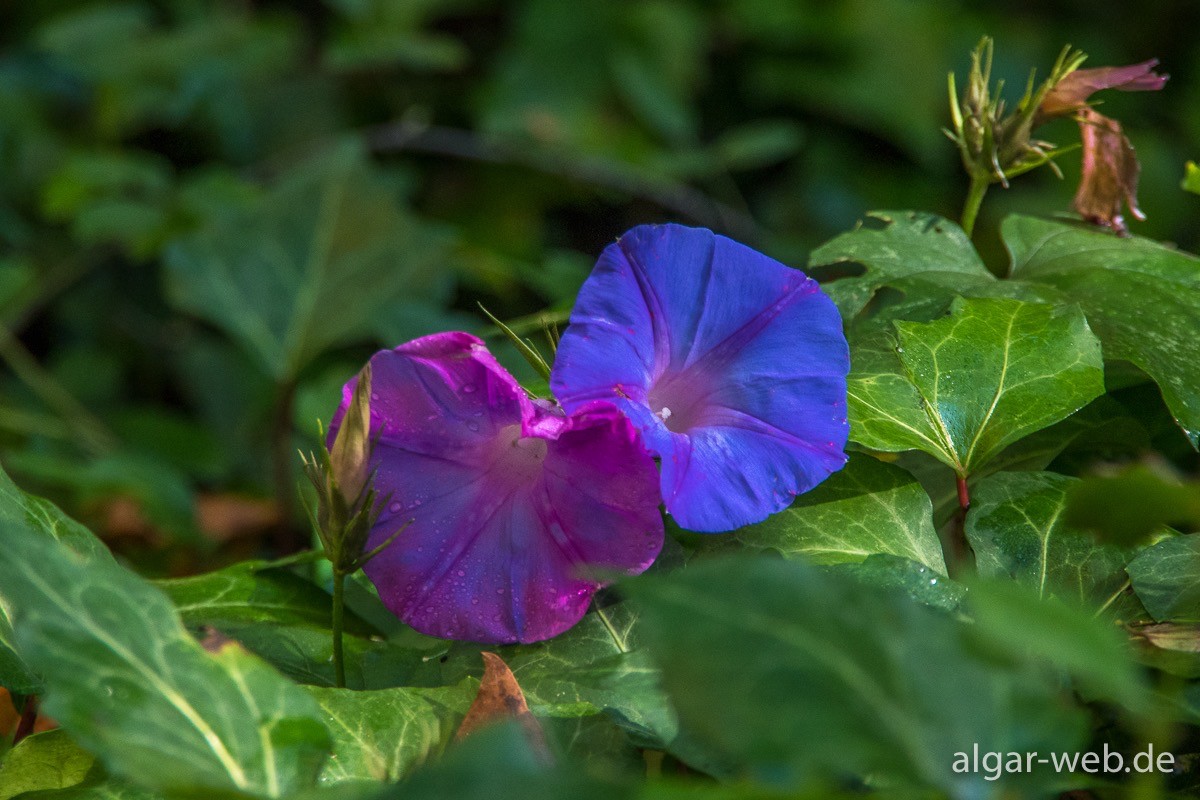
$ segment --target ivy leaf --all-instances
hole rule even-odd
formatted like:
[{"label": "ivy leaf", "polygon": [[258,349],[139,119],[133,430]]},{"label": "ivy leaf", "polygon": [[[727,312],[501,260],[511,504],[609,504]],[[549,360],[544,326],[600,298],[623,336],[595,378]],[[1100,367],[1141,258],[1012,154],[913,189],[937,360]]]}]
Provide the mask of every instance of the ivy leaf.
[{"label": "ivy leaf", "polygon": [[[163,796],[154,792],[119,779],[100,777],[93,780],[90,776],[85,782],[70,787],[56,790],[43,790],[31,795],[22,795],[22,800],[27,796],[43,800],[163,800]],[[225,795],[220,797],[212,795],[212,800],[240,800],[240,798]]]},{"label": "ivy leaf", "polygon": [[[770,775],[776,785],[801,785],[807,780],[866,773],[892,787],[915,786],[936,787],[957,798],[988,793],[983,776],[952,771],[953,756],[977,742],[981,750],[1036,751],[1077,747],[1083,732],[1081,716],[1058,701],[1058,690],[1033,669],[990,661],[966,640],[967,625],[896,595],[822,573],[797,561],[745,557],[708,560],[664,577],[645,577],[621,584],[642,609],[644,637],[663,671],[664,683],[679,714],[681,727],[737,762],[742,773]],[[1057,780],[1057,775],[1036,773],[1005,777],[1030,789]]]},{"label": "ivy leaf", "polygon": [[[332,642],[329,630],[309,625],[280,625],[245,622],[241,623],[222,623],[218,627],[221,633],[237,642],[294,681],[315,686],[332,687],[336,684],[332,663]],[[380,689],[401,686],[426,686],[441,685],[436,654],[397,642],[379,641],[361,636],[349,635],[343,639],[347,686],[354,689]]]},{"label": "ivy leaf", "polygon": [[333,755],[321,773],[319,781],[324,786],[357,781],[392,782],[408,774],[412,769],[443,749],[471,701],[475,687],[471,681],[456,686],[432,689],[398,688],[369,691],[310,687],[306,689],[320,706],[326,723],[333,737]]},{"label": "ivy leaf", "polygon": [[1028,303],[1009,299],[966,299],[954,302],[951,316],[928,323],[897,322],[895,345],[876,340],[873,347],[860,347],[854,356],[848,391],[852,438],[869,448],[892,452],[916,449],[931,454],[963,477],[977,471],[1012,442],[1063,419],[1104,392],[1100,347],[1078,308]]},{"label": "ivy leaf", "polygon": [[826,569],[876,588],[902,591],[912,599],[928,606],[951,612],[958,611],[967,592],[966,587],[918,562],[888,554],[875,554],[858,563],[844,563],[831,566]]},{"label": "ivy leaf", "polygon": [[442,247],[440,239],[399,210],[385,182],[369,170],[357,149],[344,148],[295,170],[248,210],[216,214],[202,231],[172,243],[166,254],[168,297],[177,308],[194,314],[223,329],[258,361],[263,370],[276,379],[292,379],[315,357],[331,347],[370,337],[377,316],[405,305],[417,306],[448,288],[447,274],[435,268]]},{"label": "ivy leaf", "polygon": [[1200,258],[1143,238],[1123,238],[1081,226],[1023,216],[1011,216],[1002,223],[1002,235],[1012,257],[1012,277],[1053,285],[1082,307],[1092,328],[1103,343],[1105,358],[1127,360],[1146,372],[1158,385],[1166,404],[1194,447],[1200,447],[1200,336]]},{"label": "ivy leaf", "polygon": [[[561,636],[541,643],[493,648],[509,666],[524,692],[531,710],[540,717],[578,717],[607,712],[623,728],[661,750],[676,737],[676,722],[661,688],[658,671],[640,648],[637,614],[625,603],[603,609],[612,631],[595,611],[587,614],[581,622]],[[479,675],[479,647],[474,645],[454,645],[448,655],[443,670],[443,682],[454,683],[469,675]]]},{"label": "ivy leaf", "polygon": [[1200,484],[1183,482],[1164,465],[1148,463],[1130,465],[1118,472],[1089,476],[1073,487],[1068,498],[1067,521],[1073,526],[1092,531],[1104,540],[1123,546],[1141,545],[1167,525],[1200,529]]},{"label": "ivy leaf", "polygon": [[943,575],[946,570],[939,540],[933,524],[931,501],[921,485],[904,470],[862,454],[852,454],[848,464],[813,490],[798,497],[792,506],[760,523],[740,529],[734,535],[745,544],[761,548],[772,548],[787,556],[802,556],[815,563],[829,564],[861,561],[873,554],[890,554],[918,562]]},{"label": "ivy leaf", "polygon": [[1169,538],[1143,550],[1129,563],[1127,569],[1133,589],[1148,612],[1158,621],[1200,621],[1200,535],[1193,534]]},{"label": "ivy leaf", "polygon": [[969,604],[975,623],[974,633],[993,646],[1006,650],[1018,649],[1039,658],[1072,675],[1093,694],[1097,693],[1122,703],[1130,708],[1145,711],[1148,700],[1145,687],[1125,639],[1111,623],[1097,618],[1088,611],[1044,597],[1024,586],[1006,581],[978,581],[970,586]]},{"label": "ivy leaf", "polygon": [[[89,560],[112,562],[113,558],[106,546],[85,527],[69,517],[50,501],[22,492],[0,467],[0,526],[27,526],[31,535],[62,543]],[[41,682],[16,652],[15,637],[4,601],[4,593],[0,591],[0,683],[11,691],[26,694],[40,693]]]},{"label": "ivy leaf", "polygon": [[1009,577],[1029,587],[1040,597],[1053,597],[1086,607],[1103,604],[1121,590],[1125,582],[1124,567],[1128,556],[1118,547],[1099,543],[1092,535],[1068,525],[1065,520],[1068,492],[1079,483],[1078,479],[1049,472],[1035,473],[1005,472],[987,477],[975,485],[965,523],[966,535],[975,553],[978,572],[985,577]]},{"label": "ivy leaf", "polygon": [[36,734],[23,739],[0,762],[0,800],[9,800],[25,792],[69,788],[82,782],[95,761],[95,757],[78,746],[65,731],[58,729]]},{"label": "ivy leaf", "polygon": [[[244,561],[216,571],[196,576],[158,581],[157,585],[173,602],[184,624],[193,627],[208,625],[219,627],[249,623],[268,623],[281,626],[308,626],[328,631],[331,623],[332,602],[330,595],[300,576],[282,569],[264,569],[264,561]],[[368,636],[377,631],[352,612],[346,612],[345,629],[348,634]]]},{"label": "ivy leaf", "polygon": [[838,236],[814,250],[809,259],[807,270],[816,276],[848,274],[823,283],[823,289],[832,298],[847,321],[858,316],[881,288],[903,282],[905,292],[927,303],[944,305],[953,297],[964,292],[967,287],[983,286],[997,283],[976,252],[970,240],[957,225],[937,215],[912,211],[872,211],[849,232]]},{"label": "ivy leaf", "polygon": [[225,645],[214,657],[205,653],[180,624],[169,601],[159,591],[109,560],[85,561],[71,550],[31,533],[27,526],[0,525],[0,591],[13,616],[19,651],[28,664],[43,676],[47,690],[44,708],[88,750],[97,754],[113,773],[165,792],[237,791],[275,797],[286,796],[313,783],[328,751],[329,737],[313,701],[256,658],[234,645]]}]

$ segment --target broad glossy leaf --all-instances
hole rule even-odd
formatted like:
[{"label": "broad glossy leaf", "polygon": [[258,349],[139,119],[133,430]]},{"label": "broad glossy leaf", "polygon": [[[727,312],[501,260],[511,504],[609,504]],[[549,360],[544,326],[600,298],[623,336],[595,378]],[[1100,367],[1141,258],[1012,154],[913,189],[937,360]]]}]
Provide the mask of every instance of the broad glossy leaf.
[{"label": "broad glossy leaf", "polygon": [[1133,653],[1117,627],[1085,610],[1042,596],[1022,585],[1008,581],[977,581],[970,586],[968,605],[975,622],[974,633],[1002,652],[1027,653],[1069,673],[1093,694],[1098,694],[1143,711],[1148,700],[1145,685],[1132,657]]},{"label": "broad glossy leaf", "polygon": [[872,449],[894,452],[915,449],[931,454],[961,475],[971,475],[1016,440],[1067,417],[1104,392],[1100,346],[1078,309],[1002,299],[968,299],[955,302],[951,316],[928,323],[896,322],[895,342],[876,337],[872,346],[860,346],[853,355],[848,391],[852,439]]},{"label": "broad glossy leaf", "polygon": [[[60,542],[90,561],[113,562],[109,549],[85,527],[69,517],[48,500],[27,494],[14,484],[6,473],[0,468],[0,526],[28,526],[29,535]],[[2,592],[0,592],[0,684],[15,692],[36,694],[40,688],[40,680],[25,664],[16,651],[15,639]]]},{"label": "broad glossy leaf", "polygon": [[167,253],[167,292],[174,306],[214,323],[232,337],[274,378],[293,378],[311,359],[331,347],[370,337],[378,315],[408,304],[415,307],[443,291],[448,275],[437,268],[442,240],[399,210],[385,181],[371,171],[356,149],[346,148],[294,170],[249,211],[216,215],[206,228],[169,246]]},{"label": "broad glossy leaf", "polygon": [[95,757],[78,746],[64,730],[50,730],[30,736],[24,739],[5,756],[0,764],[0,800],[9,800],[25,792],[67,788],[82,782],[95,761]]},{"label": "broad glossy leaf", "polygon": [[[158,581],[157,585],[172,600],[184,624],[193,627],[204,625],[220,627],[230,624],[259,623],[286,626],[291,625],[315,627],[327,631],[331,624],[332,601],[330,595],[300,576],[282,569],[264,569],[264,562],[243,561],[221,570],[191,577]],[[369,635],[375,632],[372,627],[352,613],[346,613],[346,631],[352,634]]]},{"label": "broad glossy leaf", "polygon": [[[101,777],[94,781],[90,777],[84,783],[64,789],[42,791],[28,797],[38,800],[163,800],[163,796],[154,792],[119,779]],[[242,800],[237,797],[211,795],[210,800]]]},{"label": "broad glossy leaf", "polygon": [[1089,533],[1069,526],[1065,521],[1067,494],[1079,479],[1048,472],[1034,473],[1006,472],[987,477],[973,488],[970,508],[965,521],[966,536],[975,554],[978,571],[983,577],[1009,577],[1029,587],[1040,597],[1053,597],[1086,607],[1095,607],[1108,601],[1124,584],[1127,555],[1117,547],[1100,543]]},{"label": "broad glossy leaf", "polygon": [[1200,328],[1200,258],[1143,238],[1121,238],[1086,226],[1013,215],[1002,223],[1002,235],[1012,257],[1012,275],[1016,278],[1050,284],[1081,305],[1091,326],[1103,343],[1105,358],[1128,360],[1146,372],[1159,386],[1165,402],[1194,446],[1200,446],[1200,338],[1195,334]]},{"label": "broad glossy leaf", "polygon": [[[329,630],[307,625],[283,625],[248,623],[224,623],[219,628],[221,633],[235,640],[294,681],[315,686],[330,687],[336,685],[332,662],[332,642]],[[377,640],[349,634],[344,639],[344,651],[347,686],[354,689],[380,689],[401,686],[428,686],[439,685],[437,653],[397,642]]]},{"label": "broad glossy leaf", "polygon": [[1157,620],[1185,620],[1200,621],[1200,534],[1167,538],[1141,551],[1128,565],[1127,570],[1134,590],[1148,612]]},{"label": "broad glossy leaf", "polygon": [[[623,727],[661,748],[676,736],[675,720],[660,686],[659,673],[640,646],[637,615],[626,603],[603,609],[612,629],[611,633],[596,611],[589,612],[579,624],[561,636],[541,643],[493,648],[507,663],[524,691],[531,710],[538,716],[575,717],[607,712]],[[481,672],[480,647],[473,645],[454,645],[442,669],[445,682],[456,682],[466,675],[478,676]]]},{"label": "broad glossy leaf", "polygon": [[[894,594],[820,572],[795,560],[735,558],[713,559],[663,577],[638,579],[623,585],[643,610],[643,637],[662,669],[664,683],[679,714],[681,727],[735,760],[743,774],[769,776],[775,785],[796,785],[807,779],[869,773],[886,785],[936,787],[957,798],[988,794],[982,776],[952,772],[952,756],[978,742],[980,750],[1047,750],[1079,746],[1082,719],[1031,666],[990,661],[966,640],[967,625]],[[1009,778],[1044,785],[1056,776],[1037,773]]]},{"label": "broad glossy leaf", "polygon": [[802,556],[815,563],[829,564],[861,561],[873,554],[891,554],[926,565],[937,573],[945,574],[945,565],[938,537],[933,525],[931,500],[919,483],[903,469],[884,463],[864,454],[852,454],[847,465],[811,491],[798,497],[792,506],[760,523],[740,529],[734,536],[747,545],[777,550],[786,556]]},{"label": "broad glossy leaf", "polygon": [[113,773],[164,791],[218,792],[233,790],[280,798],[312,783],[328,751],[329,738],[314,701],[263,663],[231,643],[212,656],[204,652],[181,625],[169,601],[157,589],[110,561],[86,561],[64,546],[35,537],[25,525],[0,525],[0,546],[7,557],[0,561],[0,593],[13,616],[19,653],[46,683],[45,712],[68,729],[80,744],[98,755]]},{"label": "broad glossy leaf", "polygon": [[823,289],[835,301],[847,322],[857,316],[881,288],[903,281],[912,295],[921,301],[944,308],[949,299],[967,289],[997,283],[995,277],[987,270],[970,241],[958,226],[937,215],[911,211],[872,211],[851,231],[836,237],[813,251],[807,269],[818,276],[848,274],[823,283]]},{"label": "broad glossy leaf", "polygon": [[399,688],[369,691],[310,687],[306,690],[319,703],[327,726],[333,737],[333,755],[322,771],[319,779],[322,786],[357,781],[395,781],[407,775],[414,767],[442,750],[469,706],[476,688],[474,682],[469,681],[454,687],[427,689]]},{"label": "broad glossy leaf", "polygon": [[945,611],[958,611],[967,591],[965,586],[922,564],[909,559],[887,554],[870,555],[862,562],[837,564],[825,568],[834,574],[843,575],[872,587],[902,591],[915,601]]},{"label": "broad glossy leaf", "polygon": [[1068,498],[1067,521],[1074,526],[1091,531],[1105,541],[1128,547],[1142,544],[1166,525],[1178,526],[1183,530],[1200,530],[1200,483],[1185,484],[1167,468],[1151,463],[1132,464],[1118,472],[1089,476],[1073,487]]},{"label": "broad glossy leaf", "polygon": [[401,784],[390,788],[382,797],[403,800],[559,800],[631,800],[634,787],[611,778],[592,777],[581,769],[565,765],[547,769],[540,757],[532,750],[516,723],[506,723],[482,731],[449,750],[445,757],[418,771]]}]

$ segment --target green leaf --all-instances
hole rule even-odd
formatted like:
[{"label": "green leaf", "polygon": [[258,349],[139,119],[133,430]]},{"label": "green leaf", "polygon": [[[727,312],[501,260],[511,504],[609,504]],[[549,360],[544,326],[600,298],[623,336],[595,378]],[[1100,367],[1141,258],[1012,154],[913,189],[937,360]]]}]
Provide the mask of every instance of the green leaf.
[{"label": "green leaf", "polygon": [[1200,621],[1200,535],[1193,534],[1169,538],[1143,550],[1129,563],[1127,569],[1133,589],[1149,613],[1157,620]]},{"label": "green leaf", "polygon": [[82,782],[95,761],[95,757],[78,746],[64,730],[52,730],[26,737],[10,751],[0,764],[0,800],[8,800],[25,792],[67,788]]},{"label": "green leaf", "polygon": [[[658,671],[648,660],[640,645],[637,614],[626,603],[606,608],[603,613],[612,627],[612,632],[595,611],[588,613],[581,622],[563,635],[535,644],[486,648],[499,654],[509,666],[525,694],[532,713],[541,716],[576,717],[606,712],[628,731],[661,748],[676,737],[676,722],[660,686]],[[443,666],[443,682],[454,683],[466,676],[479,676],[482,671],[478,645],[457,644],[452,647]]]},{"label": "green leaf", "polygon": [[1007,581],[979,581],[971,584],[968,603],[975,622],[974,633],[1001,652],[1025,653],[1065,671],[1080,681],[1090,692],[1123,703],[1129,708],[1144,710],[1148,699],[1145,686],[1133,660],[1131,650],[1118,628],[1086,611],[1037,594],[1024,586]]},{"label": "green leaf", "polygon": [[951,316],[928,323],[896,322],[896,344],[876,340],[873,347],[861,347],[852,355],[853,369],[848,383],[852,439],[872,449],[894,452],[915,449],[929,453],[964,477],[978,470],[1010,444],[1073,413],[1104,392],[1100,347],[1078,308],[1027,303],[1008,299],[968,299],[955,302]]},{"label": "green leaf", "polygon": [[110,561],[85,561],[71,550],[32,535],[28,526],[0,525],[0,547],[7,555],[0,563],[0,591],[14,618],[19,653],[46,680],[45,712],[67,728],[81,745],[98,755],[113,773],[162,791],[237,791],[279,798],[313,783],[328,751],[329,738],[314,702],[268,667],[236,646],[225,646],[214,656],[207,655],[182,627],[169,601],[155,588]]},{"label": "green leaf", "polygon": [[816,276],[850,274],[822,284],[823,288],[836,303],[847,321],[857,316],[881,288],[903,281],[909,291],[930,303],[944,303],[968,287],[996,283],[995,277],[987,270],[968,238],[957,225],[933,214],[909,211],[872,211],[849,232],[836,237],[811,252],[807,270]]},{"label": "green leaf", "polygon": [[506,723],[481,730],[450,750],[444,758],[417,772],[386,796],[401,800],[442,800],[448,798],[463,800],[623,800],[633,797],[633,789],[612,779],[589,776],[584,770],[566,765],[548,768],[533,751],[515,723]]},{"label": "green leaf", "polygon": [[902,591],[915,601],[945,611],[958,611],[966,594],[966,587],[918,562],[888,554],[869,555],[863,562],[831,565],[827,570],[836,574],[844,575],[872,587]]},{"label": "green leaf", "polygon": [[975,553],[978,572],[983,577],[1009,577],[1029,587],[1040,597],[1053,597],[1085,607],[1102,605],[1124,586],[1126,554],[1117,547],[1100,543],[1091,535],[1068,525],[1065,520],[1067,495],[1078,479],[1052,473],[1030,473],[1008,472],[987,477],[974,487],[965,524],[966,535]]},{"label": "green leaf", "polygon": [[1117,473],[1090,476],[1073,486],[1068,497],[1067,522],[1076,527],[1092,531],[1104,540],[1126,547],[1141,544],[1167,525],[1187,525],[1200,530],[1200,484],[1185,484],[1164,468],[1144,463],[1131,465]]},{"label": "green leaf", "polygon": [[[30,535],[62,543],[89,560],[112,562],[112,555],[105,545],[85,527],[69,517],[48,500],[30,495],[18,488],[4,471],[0,468],[0,526],[28,526]],[[4,600],[4,593],[0,591],[0,684],[15,692],[26,694],[39,693],[41,684],[39,678],[27,667],[16,651],[15,638]]]},{"label": "green leaf", "polygon": [[[637,579],[622,585],[643,610],[643,631],[680,718],[681,727],[734,760],[742,773],[770,776],[774,785],[797,785],[806,780],[870,773],[874,784],[938,787],[954,797],[987,796],[983,776],[952,771],[953,756],[978,742],[980,750],[1029,751],[1072,749],[1080,744],[1081,715],[1059,702],[1057,689],[1025,665],[1005,666],[980,655],[966,638],[967,625],[894,594],[820,572],[794,560],[733,558],[709,560],[665,577]],[[1036,773],[1008,778],[1044,785],[1056,776]]]},{"label": "green leaf", "polygon": [[[335,677],[332,662],[332,640],[329,630],[307,625],[285,625],[229,622],[218,627],[221,633],[235,640],[294,681],[315,686],[334,687]],[[437,657],[447,647],[442,640],[413,643],[349,635],[343,638],[347,687],[355,689],[381,689],[402,686],[441,686]]]},{"label": "green leaf", "polygon": [[[42,791],[28,797],[38,800],[162,800],[162,795],[118,779],[108,778],[101,778],[94,781],[90,778],[83,783],[64,789]],[[225,796],[214,796],[211,800],[224,800]],[[235,797],[229,800],[241,800]]]},{"label": "green leaf", "polygon": [[475,682],[467,681],[457,686],[434,689],[399,688],[370,691],[309,687],[308,691],[320,705],[327,725],[333,736],[333,754],[320,775],[321,786],[354,781],[391,782],[407,775],[411,769],[441,751],[471,704],[478,687]]},{"label": "green leaf", "polygon": [[167,291],[173,305],[218,325],[254,357],[268,374],[278,379],[293,379],[314,357],[335,346],[369,338],[377,316],[405,305],[419,306],[447,288],[449,275],[438,269],[442,239],[399,210],[386,182],[370,170],[357,150],[349,147],[295,169],[249,211],[236,211],[214,217],[203,231],[172,243],[167,252]]},{"label": "green leaf", "polygon": [[[157,585],[173,602],[184,624],[193,627],[208,625],[219,627],[249,623],[266,623],[282,626],[306,626],[328,631],[331,623],[332,602],[330,595],[307,580],[287,570],[264,568],[266,561],[243,561],[217,571],[191,577],[158,581]],[[345,623],[346,633],[367,636],[377,632],[357,615],[347,612]]]},{"label": "green leaf", "polygon": [[740,529],[734,535],[745,544],[761,548],[772,548],[787,556],[803,556],[815,563],[829,564],[860,561],[875,553],[893,554],[923,564],[944,575],[946,570],[939,540],[933,525],[931,501],[921,485],[904,470],[862,454],[852,454],[847,465],[813,490],[798,497],[791,507],[770,517],[762,523]]},{"label": "green leaf", "polygon": [[1011,254],[1013,277],[1053,285],[1082,307],[1093,330],[1103,343],[1105,358],[1129,360],[1157,382],[1166,404],[1194,447],[1200,446],[1200,336],[1200,259],[1156,242],[1135,237],[1121,238],[1089,227],[1014,215],[1002,223],[1002,235]]}]

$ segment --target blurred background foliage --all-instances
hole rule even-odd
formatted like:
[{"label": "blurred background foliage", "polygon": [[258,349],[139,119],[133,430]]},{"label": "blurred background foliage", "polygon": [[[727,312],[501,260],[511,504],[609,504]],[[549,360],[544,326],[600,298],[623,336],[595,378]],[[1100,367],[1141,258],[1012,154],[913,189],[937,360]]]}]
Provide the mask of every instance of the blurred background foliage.
[{"label": "blurred background foliage", "polygon": [[[945,73],[965,74],[969,51],[983,33],[996,37],[996,69],[1015,103],[1032,67],[1043,76],[1064,43],[1082,48],[1093,67],[1159,58],[1172,80],[1161,94],[1106,94],[1105,113],[1122,121],[1143,162],[1141,205],[1150,218],[1132,230],[1195,250],[1200,244],[1200,199],[1178,190],[1185,160],[1200,156],[1200,52],[1193,46],[1200,8],[1184,2],[1151,14],[1134,3],[1072,0],[983,4],[921,0],[336,0],[264,1],[132,0],[125,2],[20,2],[0,9],[0,460],[27,488],[54,497],[153,573],[182,573],[256,553],[293,549],[307,534],[294,502],[296,449],[316,446],[318,420],[332,415],[342,385],[373,350],[444,328],[490,333],[475,304],[534,330],[543,311],[563,316],[602,246],[636,223],[671,220],[715,228],[793,265],[871,208],[917,208],[957,218],[966,186],[956,151],[939,130],[947,121]],[[1078,152],[1059,159],[1066,181],[1044,169],[988,196],[975,239],[994,270],[1006,265],[995,229],[1009,210],[1048,214],[1068,210],[1078,172]],[[1078,140],[1074,124],[1066,121],[1045,133],[1059,145]]]}]

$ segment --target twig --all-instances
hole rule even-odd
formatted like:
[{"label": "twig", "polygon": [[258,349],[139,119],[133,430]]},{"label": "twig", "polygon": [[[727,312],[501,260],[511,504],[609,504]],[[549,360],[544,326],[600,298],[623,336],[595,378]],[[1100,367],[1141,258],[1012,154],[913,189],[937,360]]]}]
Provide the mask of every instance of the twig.
[{"label": "twig", "polygon": [[542,172],[604,187],[647,200],[705,226],[730,233],[736,238],[753,243],[762,239],[758,224],[746,213],[719,201],[689,185],[665,178],[648,179],[630,167],[611,160],[549,150],[530,143],[444,126],[429,125],[410,120],[401,120],[367,130],[368,145],[376,152],[421,152],[490,163],[519,165]]}]

